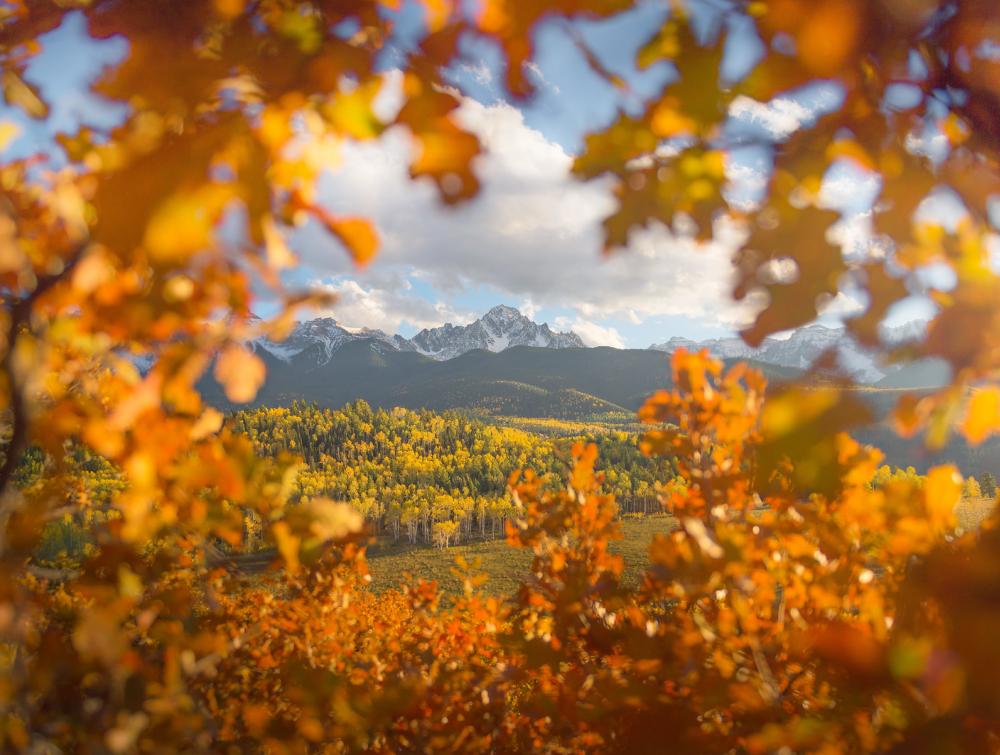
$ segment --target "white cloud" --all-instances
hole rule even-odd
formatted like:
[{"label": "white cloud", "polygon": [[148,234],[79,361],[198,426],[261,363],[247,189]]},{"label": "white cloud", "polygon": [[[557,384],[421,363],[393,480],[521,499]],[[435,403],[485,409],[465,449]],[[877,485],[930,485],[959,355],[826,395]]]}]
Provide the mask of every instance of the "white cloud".
[{"label": "white cloud", "polygon": [[354,278],[338,277],[320,286],[338,297],[330,314],[346,327],[353,328],[368,327],[382,330],[390,334],[397,333],[403,323],[419,328],[435,327],[446,321],[460,324],[470,322],[475,317],[472,313],[456,311],[442,302],[433,303],[414,294],[408,281],[398,276],[384,276],[379,280],[365,280],[364,284]]},{"label": "white cloud", "polygon": [[534,319],[539,309],[538,305],[530,298],[526,298],[520,302],[517,308],[523,314],[530,319]]},{"label": "white cloud", "polygon": [[625,341],[619,332],[613,327],[605,327],[579,317],[575,318],[559,317],[552,323],[558,331],[572,331],[581,337],[585,344],[589,346],[610,346],[616,348],[626,348]]},{"label": "white cloud", "polygon": [[461,70],[468,74],[479,84],[483,86],[490,86],[493,82],[493,74],[491,69],[483,62],[479,62],[474,64],[470,63],[464,63],[459,66]]},{"label": "white cloud", "polygon": [[800,102],[786,98],[777,98],[765,104],[744,95],[735,97],[729,108],[729,114],[738,121],[745,121],[764,128],[772,137],[780,139],[788,137],[814,116],[814,112]]},{"label": "white cloud", "polygon": [[852,317],[862,313],[866,308],[866,304],[861,301],[853,295],[848,294],[843,291],[839,291],[835,296],[824,299],[818,305],[820,313],[822,316],[836,320]]},{"label": "white cloud", "polygon": [[[614,316],[634,322],[654,316],[677,315],[696,318],[705,324],[735,327],[749,320],[748,305],[731,302],[732,275],[731,252],[739,231],[721,223],[714,242],[700,246],[659,226],[634,233],[629,251],[602,258],[600,221],[614,207],[606,183],[579,184],[569,176],[572,158],[559,146],[526,125],[519,110],[503,104],[486,106],[467,99],[459,110],[463,123],[481,137],[487,152],[476,165],[484,187],[480,197],[458,208],[442,208],[430,183],[408,181],[407,174],[412,147],[405,132],[391,131],[379,142],[345,145],[342,165],[321,183],[321,199],[333,212],[374,217],[383,238],[382,250],[367,272],[356,273],[332,240],[316,227],[309,227],[292,242],[304,259],[321,277],[354,278],[359,289],[351,289],[342,282],[341,319],[364,315],[388,330],[396,320],[420,327],[433,320],[433,312],[416,303],[421,298],[402,284],[408,278],[418,280],[447,299],[449,295],[496,289],[501,296],[533,306],[570,310],[593,324]],[[604,343],[621,337],[604,333]]]}]

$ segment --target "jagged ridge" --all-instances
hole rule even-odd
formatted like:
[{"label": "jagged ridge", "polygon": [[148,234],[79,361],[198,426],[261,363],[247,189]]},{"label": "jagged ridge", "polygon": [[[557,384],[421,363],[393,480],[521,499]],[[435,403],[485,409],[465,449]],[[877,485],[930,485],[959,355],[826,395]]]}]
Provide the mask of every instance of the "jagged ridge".
[{"label": "jagged ridge", "polygon": [[[712,355],[728,359],[750,359],[772,365],[802,369],[810,368],[820,355],[828,351],[833,352],[841,369],[861,383],[876,383],[895,373],[899,368],[881,361],[873,354],[860,347],[843,329],[829,327],[816,323],[796,330],[786,339],[768,337],[756,348],[748,346],[740,337],[712,339],[697,341],[680,337],[674,337],[663,343],[650,345],[649,349],[671,353],[681,346],[690,350],[707,349]],[[920,336],[917,322],[897,328],[883,328],[884,342],[899,344]]]},{"label": "jagged ridge", "polygon": [[349,330],[330,317],[320,318],[298,324],[285,341],[275,342],[268,339],[258,339],[254,345],[285,362],[308,352],[318,364],[326,364],[345,344],[366,339],[385,344],[399,351],[415,351],[437,360],[447,360],[476,349],[499,352],[514,346],[534,346],[546,348],[582,348],[586,345],[577,334],[552,331],[548,325],[536,323],[511,306],[498,305],[469,325],[456,326],[449,323],[437,328],[423,330],[411,339],[368,328]]}]

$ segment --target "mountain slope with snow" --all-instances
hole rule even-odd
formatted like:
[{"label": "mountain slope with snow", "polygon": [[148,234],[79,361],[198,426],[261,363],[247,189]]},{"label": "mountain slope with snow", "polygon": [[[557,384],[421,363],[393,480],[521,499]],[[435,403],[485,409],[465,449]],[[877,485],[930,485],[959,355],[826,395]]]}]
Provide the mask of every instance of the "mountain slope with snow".
[{"label": "mountain slope with snow", "polygon": [[[285,341],[277,342],[264,338],[256,339],[254,347],[282,362],[299,364],[305,368],[330,363],[346,345],[360,341],[369,341],[378,348],[401,352],[414,352],[437,361],[447,361],[476,350],[498,353],[521,346],[557,349],[585,348],[585,342],[574,332],[555,332],[546,324],[538,324],[513,307],[498,305],[468,325],[449,324],[421,331],[411,338],[367,328],[348,329],[329,316],[299,323]],[[841,370],[860,383],[878,383],[906,368],[888,364],[859,346],[844,330],[816,323],[793,331],[787,338],[767,337],[759,347],[751,348],[738,336],[700,341],[677,337],[649,346],[650,351],[672,352],[682,347],[692,350],[706,349],[715,356],[725,359],[753,360],[760,363],[799,370],[809,369],[824,354],[833,353]],[[894,329],[886,329],[883,335],[886,342],[898,344],[920,337],[919,322]]]},{"label": "mountain slope with snow", "polygon": [[[738,337],[711,339],[698,342],[676,337],[659,344],[652,344],[649,349],[671,353],[681,346],[691,350],[707,349],[713,355],[722,358],[751,359],[768,364],[799,369],[809,369],[825,352],[833,352],[840,368],[858,382],[875,383],[894,373],[899,367],[881,362],[877,357],[859,346],[843,329],[828,327],[817,323],[793,331],[789,337],[784,339],[768,337],[756,348],[751,347]],[[898,329],[887,329],[884,335],[887,342],[901,342],[917,336],[912,327],[904,326]]]},{"label": "mountain slope with snow", "polygon": [[297,324],[290,335],[284,341],[276,342],[266,338],[261,338],[254,341],[254,346],[287,363],[298,357],[308,355],[310,361],[316,364],[326,364],[346,344],[356,341],[368,339],[385,343],[400,351],[414,351],[413,346],[405,339],[399,336],[389,336],[382,331],[365,328],[357,331],[351,331],[338,324],[334,318],[324,317]]},{"label": "mountain slope with snow", "polygon": [[439,360],[450,359],[476,349],[481,349],[497,353],[516,346],[533,346],[545,348],[583,348],[585,344],[576,333],[553,332],[546,323],[539,325],[514,308],[501,305],[493,308],[482,317],[468,325],[460,326],[449,324],[436,328],[423,330],[410,340],[418,352]]},{"label": "mountain slope with snow", "polygon": [[367,328],[349,330],[330,317],[319,318],[297,324],[287,339],[279,343],[263,337],[254,341],[255,348],[261,349],[282,362],[304,359],[311,364],[326,364],[347,344],[362,340],[369,340],[386,345],[400,352],[417,352],[437,360],[451,359],[476,349],[481,349],[497,353],[516,346],[532,346],[546,348],[582,348],[586,345],[576,333],[555,332],[546,324],[535,323],[513,307],[497,306],[469,325],[457,326],[450,324],[422,331],[411,339]]}]

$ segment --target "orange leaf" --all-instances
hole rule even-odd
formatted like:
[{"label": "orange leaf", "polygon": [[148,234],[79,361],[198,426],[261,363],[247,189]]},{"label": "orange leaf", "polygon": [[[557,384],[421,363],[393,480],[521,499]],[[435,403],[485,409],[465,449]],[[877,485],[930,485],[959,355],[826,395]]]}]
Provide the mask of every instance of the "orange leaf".
[{"label": "orange leaf", "polygon": [[954,510],[961,497],[963,480],[955,467],[951,465],[945,465],[932,468],[928,473],[924,489],[927,510],[932,526],[938,529],[943,529],[951,525],[954,519]]},{"label": "orange leaf", "polygon": [[238,403],[246,403],[253,400],[266,377],[266,367],[261,359],[243,346],[234,344],[225,348],[219,357],[214,370],[214,375],[224,388],[227,397],[232,401]]},{"label": "orange leaf", "polygon": [[961,430],[970,443],[978,444],[984,441],[987,437],[1000,430],[1000,390],[996,387],[990,387],[975,391],[968,404],[965,418]]},{"label": "orange leaf", "polygon": [[337,237],[340,242],[346,247],[354,262],[360,265],[365,265],[373,259],[377,252],[380,243],[377,231],[369,220],[358,217],[338,217],[317,206],[312,206],[308,209],[319,219],[330,233]]},{"label": "orange leaf", "polygon": [[273,530],[278,549],[286,563],[286,569],[291,574],[296,574],[300,567],[299,556],[299,547],[301,543],[301,538],[291,532],[291,527],[285,522],[279,522],[274,525]]}]

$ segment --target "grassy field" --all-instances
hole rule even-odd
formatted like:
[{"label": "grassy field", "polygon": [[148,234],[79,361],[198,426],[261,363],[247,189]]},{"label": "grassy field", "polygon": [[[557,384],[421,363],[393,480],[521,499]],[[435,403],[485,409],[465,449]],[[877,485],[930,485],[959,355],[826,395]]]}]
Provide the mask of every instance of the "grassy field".
[{"label": "grassy field", "polygon": [[[369,551],[369,565],[374,589],[381,591],[402,583],[404,574],[436,581],[445,592],[456,593],[462,590],[461,579],[453,573],[456,557],[461,556],[470,564],[479,561],[479,571],[490,576],[484,588],[495,595],[509,595],[515,591],[530,567],[531,555],[529,551],[511,548],[502,540],[453,547],[446,550],[432,549],[425,546],[396,546]],[[612,550],[623,557],[625,564],[625,581],[634,584],[647,564],[648,546],[655,534],[671,531],[676,525],[676,520],[666,515],[652,515],[644,517],[622,519],[623,539],[612,544]],[[967,531],[976,528],[995,507],[993,499],[962,499],[956,508],[957,526]]]},{"label": "grassy field", "polygon": [[[453,547],[446,550],[433,549],[422,546],[376,549],[369,552],[369,565],[374,589],[381,591],[398,585],[406,573],[422,578],[437,581],[445,592],[459,592],[462,588],[461,581],[453,572],[456,557],[461,556],[470,564],[479,561],[479,570],[490,577],[484,588],[493,594],[504,595],[513,593],[526,574],[531,562],[531,551],[509,547],[503,540]],[[634,581],[646,566],[648,546],[655,534],[667,532],[676,527],[676,520],[666,515],[651,515],[646,517],[622,519],[623,539],[612,544],[612,550],[624,558],[626,581]]]}]

